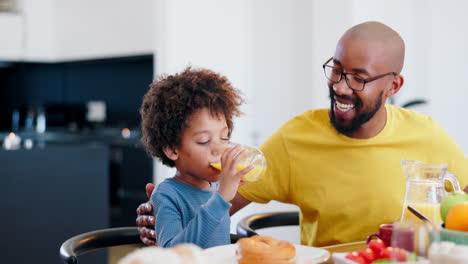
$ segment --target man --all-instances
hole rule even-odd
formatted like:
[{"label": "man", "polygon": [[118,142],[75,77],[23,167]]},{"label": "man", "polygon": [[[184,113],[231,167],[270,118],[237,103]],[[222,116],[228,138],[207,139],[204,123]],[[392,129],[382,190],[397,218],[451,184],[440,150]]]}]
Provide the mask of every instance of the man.
[{"label": "man", "polygon": [[[405,82],[400,73],[403,67],[405,48],[403,40],[396,31],[379,22],[366,22],[350,28],[339,40],[334,55],[323,66],[328,82],[331,104],[330,109],[311,110],[291,119],[273,134],[261,147],[267,159],[267,171],[259,181],[242,186],[232,202],[231,215],[253,201],[263,203],[274,200],[298,205],[300,209],[301,243],[306,245],[321,246],[364,240],[367,235],[377,230],[379,224],[393,222],[401,217],[405,188],[405,177],[400,166],[400,160],[417,160],[429,163],[447,164],[451,172],[458,176],[462,186],[468,184],[468,161],[461,150],[447,133],[429,117],[412,111],[385,104],[386,100],[396,94]],[[137,224],[140,228],[143,242],[154,245],[154,231],[144,227],[154,224],[154,218],[142,215],[151,211],[151,204],[143,204],[138,209]],[[151,193],[153,186],[147,184],[147,194]]]}]

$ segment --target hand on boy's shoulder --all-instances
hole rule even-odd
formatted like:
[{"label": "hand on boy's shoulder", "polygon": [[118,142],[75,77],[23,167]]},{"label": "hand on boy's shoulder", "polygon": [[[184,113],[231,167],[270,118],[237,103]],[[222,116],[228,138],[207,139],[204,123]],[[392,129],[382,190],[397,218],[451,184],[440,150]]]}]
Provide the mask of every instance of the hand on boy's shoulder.
[{"label": "hand on boy's shoulder", "polygon": [[[136,222],[141,241],[148,246],[157,246],[156,239],[155,241],[156,236],[154,228],[155,222],[155,218],[152,214],[153,208],[151,203],[152,202],[148,201],[139,205],[136,211],[137,215]],[[154,184],[148,183],[145,188],[148,199],[150,199],[152,193],[155,188]]]},{"label": "hand on boy's shoulder", "polygon": [[145,187],[146,193],[148,198],[150,198],[153,191],[154,191],[155,187],[156,186],[152,183],[147,183]]}]

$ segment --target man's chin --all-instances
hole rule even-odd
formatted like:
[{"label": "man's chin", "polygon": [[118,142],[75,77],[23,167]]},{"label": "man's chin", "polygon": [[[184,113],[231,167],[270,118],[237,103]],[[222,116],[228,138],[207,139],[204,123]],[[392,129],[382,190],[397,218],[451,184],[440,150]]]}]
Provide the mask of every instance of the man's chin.
[{"label": "man's chin", "polygon": [[334,109],[331,109],[330,116],[330,122],[337,132],[341,134],[348,135],[356,130],[353,125],[353,120],[348,120],[341,118],[337,117]]},{"label": "man's chin", "polygon": [[353,132],[354,132],[353,126],[344,123],[338,122],[336,120],[331,122],[336,131],[341,134],[348,135]]}]

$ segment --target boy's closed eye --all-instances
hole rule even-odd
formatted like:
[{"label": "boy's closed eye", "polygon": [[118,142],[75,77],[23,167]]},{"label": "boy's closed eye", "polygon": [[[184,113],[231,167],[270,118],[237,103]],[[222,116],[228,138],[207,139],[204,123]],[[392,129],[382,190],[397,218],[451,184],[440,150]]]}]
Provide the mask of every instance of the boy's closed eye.
[{"label": "boy's closed eye", "polygon": [[[207,140],[205,141],[201,141],[197,142],[197,144],[204,145],[210,143],[211,140]],[[221,139],[223,142],[224,143],[229,143],[230,138],[221,138]]]}]

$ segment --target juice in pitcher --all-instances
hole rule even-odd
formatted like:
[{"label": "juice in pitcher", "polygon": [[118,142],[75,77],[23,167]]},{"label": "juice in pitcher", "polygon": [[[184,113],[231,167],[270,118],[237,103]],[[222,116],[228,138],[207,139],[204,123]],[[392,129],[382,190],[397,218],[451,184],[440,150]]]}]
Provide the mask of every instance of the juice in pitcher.
[{"label": "juice in pitcher", "polygon": [[[408,204],[412,207],[431,220],[437,226],[441,224],[442,222],[440,214],[440,204],[435,203],[421,202],[420,203],[416,203]],[[404,215],[404,220],[407,220],[420,221],[418,217],[417,217],[411,212],[406,208],[406,211]]]}]

